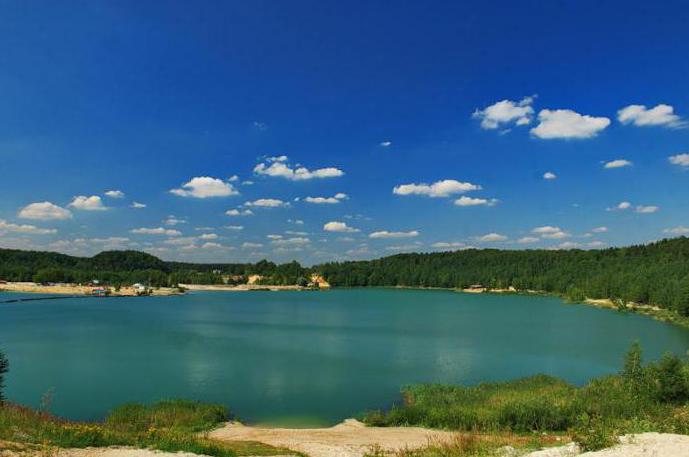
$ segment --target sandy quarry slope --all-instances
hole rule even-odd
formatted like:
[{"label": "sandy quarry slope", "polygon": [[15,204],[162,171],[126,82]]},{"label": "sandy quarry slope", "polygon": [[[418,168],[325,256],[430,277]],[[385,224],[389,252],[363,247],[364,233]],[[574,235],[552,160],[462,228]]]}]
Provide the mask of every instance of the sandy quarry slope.
[{"label": "sandy quarry slope", "polygon": [[[361,457],[375,445],[391,450],[407,447],[416,448],[425,446],[430,441],[434,442],[452,439],[452,433],[435,431],[411,427],[392,427],[388,428],[366,427],[355,421],[350,420],[336,426],[324,429],[277,429],[249,427],[238,424],[230,424],[212,433],[212,437],[217,439],[258,441],[275,446],[288,447],[313,457]],[[524,455],[510,448],[504,448],[498,455],[504,457],[689,457],[689,436],[682,435],[651,433],[645,433],[637,435],[622,436],[620,445],[602,451],[583,453],[573,444],[541,450]],[[186,453],[170,453],[148,450],[112,447],[106,448],[43,450],[36,454],[42,457],[199,457],[194,454]],[[18,453],[0,450],[0,457],[26,457],[26,452]]]}]

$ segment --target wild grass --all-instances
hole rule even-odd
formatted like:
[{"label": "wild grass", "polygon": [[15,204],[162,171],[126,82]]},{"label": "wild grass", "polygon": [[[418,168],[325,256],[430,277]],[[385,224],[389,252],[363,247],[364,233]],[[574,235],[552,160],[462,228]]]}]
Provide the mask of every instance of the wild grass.
[{"label": "wild grass", "polygon": [[[502,383],[484,383],[469,387],[431,384],[409,386],[402,390],[403,403],[385,411],[374,411],[366,414],[364,420],[368,425],[383,426],[400,426],[413,425],[479,433],[565,433],[571,436],[587,451],[611,446],[620,434],[653,431],[689,434],[689,364],[672,355],[666,355],[659,362],[643,366],[641,360],[641,349],[635,344],[627,356],[624,367],[619,374],[594,379],[583,387],[575,387],[557,378],[541,375]],[[438,455],[466,455],[447,453]]]},{"label": "wild grass", "polygon": [[228,418],[228,414],[224,406],[181,400],[169,400],[149,405],[129,404],[116,408],[103,423],[92,423],[67,421],[27,408],[6,403],[0,406],[0,440],[16,443],[28,443],[47,447],[74,448],[116,446],[128,446],[173,452],[182,451],[219,457],[230,457],[246,455],[290,455],[295,453],[285,449],[280,449],[254,442],[222,442],[207,438],[202,432],[209,431]]}]

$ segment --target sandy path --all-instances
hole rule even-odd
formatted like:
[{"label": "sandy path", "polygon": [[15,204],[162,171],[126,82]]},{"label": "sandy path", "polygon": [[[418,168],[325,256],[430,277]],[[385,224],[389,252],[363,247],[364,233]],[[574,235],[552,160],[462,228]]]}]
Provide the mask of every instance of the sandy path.
[{"label": "sandy path", "polygon": [[360,422],[353,419],[349,419],[331,428],[309,429],[290,429],[250,427],[235,423],[231,423],[210,433],[210,437],[221,440],[240,440],[257,441],[278,447],[283,447],[302,452],[312,457],[361,457],[374,446],[377,445],[387,450],[394,450],[407,447],[412,448],[417,448],[425,446],[430,442],[435,442],[445,440],[452,440],[454,434],[449,432],[437,431],[415,427],[367,427]]}]

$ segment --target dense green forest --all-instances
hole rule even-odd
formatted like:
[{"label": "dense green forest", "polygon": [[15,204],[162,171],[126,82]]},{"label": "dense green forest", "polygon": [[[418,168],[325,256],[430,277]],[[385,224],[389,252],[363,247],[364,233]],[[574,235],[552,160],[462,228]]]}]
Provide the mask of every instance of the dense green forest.
[{"label": "dense green forest", "polygon": [[58,253],[0,249],[0,279],[8,281],[32,281],[40,283],[86,283],[96,280],[109,285],[126,285],[136,283],[143,283],[156,287],[173,286],[181,283],[188,284],[216,284],[244,282],[247,275],[256,274],[264,276],[264,281],[271,284],[296,284],[309,271],[296,262],[292,262],[280,265],[265,260],[252,264],[195,264],[179,262],[167,262],[147,253],[135,251],[106,251],[89,258],[71,256]]},{"label": "dense green forest", "polygon": [[504,288],[513,286],[519,290],[534,290],[563,294],[575,301],[590,298],[615,298],[645,304],[654,304],[675,310],[684,316],[689,315],[689,238],[681,237],[643,245],[595,250],[516,250],[474,249],[452,252],[417,254],[401,254],[370,261],[331,263],[322,265],[317,268],[333,286],[407,286],[461,288],[474,284],[480,284],[493,288]]},{"label": "dense green forest", "polygon": [[134,251],[106,251],[88,259],[55,253],[0,249],[0,279],[12,281],[61,282],[83,283],[96,279],[112,285],[140,282],[156,286],[169,286],[181,283],[213,284],[243,282],[248,275],[257,274],[264,276],[264,284],[295,284],[313,272],[321,273],[331,285],[343,287],[368,286],[393,286],[463,288],[475,283],[494,288],[514,287],[520,290],[534,290],[562,294],[574,300],[586,298],[613,298],[645,304],[653,304],[674,310],[685,316],[689,315],[689,238],[681,237],[644,245],[598,250],[518,250],[472,249],[463,251],[396,255],[374,260],[327,263],[308,268],[294,262],[279,265],[265,260],[255,263],[201,264],[166,262],[146,253]]}]

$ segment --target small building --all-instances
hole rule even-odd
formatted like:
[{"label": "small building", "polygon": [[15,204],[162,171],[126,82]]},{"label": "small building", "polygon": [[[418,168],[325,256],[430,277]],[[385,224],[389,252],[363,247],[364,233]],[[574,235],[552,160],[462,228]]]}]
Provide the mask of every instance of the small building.
[{"label": "small building", "polygon": [[108,295],[108,291],[106,288],[102,287],[96,287],[92,289],[91,293],[93,296],[104,297]]}]

